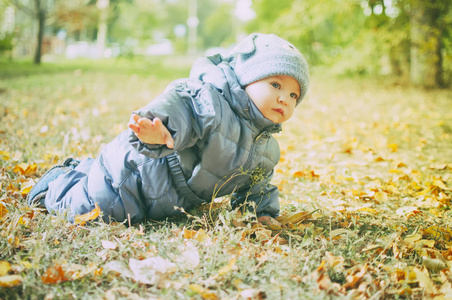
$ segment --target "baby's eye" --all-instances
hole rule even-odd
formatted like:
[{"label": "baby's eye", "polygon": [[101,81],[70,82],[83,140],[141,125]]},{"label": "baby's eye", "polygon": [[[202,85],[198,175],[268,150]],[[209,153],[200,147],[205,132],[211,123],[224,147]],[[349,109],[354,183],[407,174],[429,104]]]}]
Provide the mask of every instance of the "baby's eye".
[{"label": "baby's eye", "polygon": [[275,82],[270,84],[275,88],[278,89],[280,88],[280,84]]},{"label": "baby's eye", "polygon": [[294,99],[298,99],[298,95],[295,93],[291,93],[290,96],[291,97]]}]

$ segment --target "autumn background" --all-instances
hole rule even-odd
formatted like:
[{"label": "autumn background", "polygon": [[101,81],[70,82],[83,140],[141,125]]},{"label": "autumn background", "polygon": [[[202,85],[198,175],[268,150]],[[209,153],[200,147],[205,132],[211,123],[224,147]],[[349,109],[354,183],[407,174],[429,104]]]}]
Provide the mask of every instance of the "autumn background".
[{"label": "autumn background", "polygon": [[[452,213],[450,209],[452,194],[452,91],[452,1],[390,0],[165,0],[0,0],[0,299],[361,299],[452,299]],[[130,113],[155,97],[174,79],[188,76],[191,63],[198,56],[227,50],[242,37],[252,32],[274,33],[293,42],[305,55],[311,67],[311,86],[307,97],[277,137],[283,153],[272,182],[281,190],[281,227],[265,227],[254,222],[252,217],[230,209],[228,198],[218,199],[210,205],[183,214],[181,218],[132,226],[96,222],[97,210],[79,217],[75,224],[26,205],[25,196],[45,170],[69,157],[93,157],[114,137],[126,128]]]}]

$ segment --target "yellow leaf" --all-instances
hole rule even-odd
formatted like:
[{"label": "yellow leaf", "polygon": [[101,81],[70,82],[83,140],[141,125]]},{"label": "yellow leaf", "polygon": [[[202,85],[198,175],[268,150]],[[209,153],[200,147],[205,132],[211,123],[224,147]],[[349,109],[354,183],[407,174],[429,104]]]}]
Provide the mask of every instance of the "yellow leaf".
[{"label": "yellow leaf", "polygon": [[25,163],[21,163],[14,166],[13,172],[23,175],[27,176],[32,175],[36,172],[37,168],[37,164],[32,164],[30,165]]},{"label": "yellow leaf", "polygon": [[204,288],[201,286],[197,284],[191,284],[188,286],[188,290],[189,289],[194,292],[200,294],[204,291]]},{"label": "yellow leaf", "polygon": [[326,250],[325,256],[326,254],[326,259],[328,263],[329,266],[334,269],[339,269],[343,267],[344,259],[344,257],[340,256],[334,256],[331,252],[327,251]]},{"label": "yellow leaf", "polygon": [[26,196],[34,185],[35,183],[33,179],[30,179],[21,185],[21,189],[20,192],[22,196]]},{"label": "yellow leaf", "polygon": [[12,287],[20,285],[22,283],[23,279],[20,275],[9,275],[5,276],[1,276],[0,279],[0,286],[3,287]]},{"label": "yellow leaf", "polygon": [[33,268],[33,266],[30,262],[26,261],[21,261],[20,264],[24,266],[24,267],[28,269]]},{"label": "yellow leaf", "polygon": [[11,269],[11,264],[10,266],[9,262],[5,261],[0,261],[0,276],[3,276],[7,274]]},{"label": "yellow leaf", "polygon": [[366,212],[373,215],[376,215],[380,212],[376,210],[368,207],[362,207],[358,209],[355,211],[362,212]]},{"label": "yellow leaf", "polygon": [[8,210],[6,208],[3,204],[3,203],[0,202],[0,220],[4,218],[3,217],[7,214]]},{"label": "yellow leaf", "polygon": [[204,231],[203,229],[198,230],[200,231],[195,231],[184,229],[183,236],[186,239],[194,239],[200,242],[203,242],[208,236]]},{"label": "yellow leaf", "polygon": [[441,180],[436,179],[436,180],[433,181],[432,185],[439,188],[443,190],[448,190],[448,189],[445,185]]},{"label": "yellow leaf", "polygon": [[380,202],[386,202],[388,200],[388,196],[387,193],[383,192],[384,191],[380,191],[376,193],[375,194],[375,200],[379,201]]},{"label": "yellow leaf", "polygon": [[423,288],[428,296],[429,296],[436,291],[436,288],[433,282],[430,278],[427,271],[424,269],[422,270],[416,267],[415,266],[414,271],[416,273],[416,277],[419,283],[419,286]]},{"label": "yellow leaf", "polygon": [[422,239],[421,241],[420,239],[420,243],[421,243],[425,246],[430,247],[428,248],[433,248],[435,244],[435,241],[433,240],[426,240]]},{"label": "yellow leaf", "polygon": [[94,220],[100,216],[101,212],[100,208],[97,203],[95,203],[95,207],[92,211],[82,215],[79,215],[75,216],[74,221],[74,225],[82,225],[86,223],[88,221]]},{"label": "yellow leaf", "polygon": [[10,155],[11,156],[9,152],[5,151],[0,151],[0,155],[1,159],[6,161],[6,160],[10,159]]},{"label": "yellow leaf", "polygon": [[394,143],[390,144],[387,145],[389,149],[393,152],[396,152],[398,149],[398,145]]},{"label": "yellow leaf", "polygon": [[220,276],[223,276],[230,272],[234,267],[236,262],[236,257],[232,257],[230,261],[229,261],[227,265],[223,266],[218,272],[219,277]]},{"label": "yellow leaf", "polygon": [[411,244],[422,239],[422,235],[418,233],[415,234],[411,235],[410,235],[406,237],[405,237],[404,241]]},{"label": "yellow leaf", "polygon": [[313,212],[310,212],[302,211],[300,212],[296,212],[285,214],[287,215],[277,217],[276,220],[283,224],[283,225],[289,223],[296,224],[301,222],[305,220],[311,216]]}]

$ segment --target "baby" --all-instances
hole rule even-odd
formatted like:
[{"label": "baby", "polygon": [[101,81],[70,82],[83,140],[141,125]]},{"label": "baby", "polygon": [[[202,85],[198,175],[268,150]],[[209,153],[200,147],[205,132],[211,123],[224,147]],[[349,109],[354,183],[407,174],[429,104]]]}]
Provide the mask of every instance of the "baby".
[{"label": "baby", "polygon": [[194,63],[188,79],[180,79],[171,83],[162,94],[145,106],[132,114],[128,130],[124,131],[105,147],[96,159],[89,158],[82,161],[70,159],[46,172],[32,189],[27,197],[29,205],[45,206],[49,212],[68,213],[67,217],[71,222],[76,215],[84,214],[94,209],[96,203],[102,211],[104,220],[122,222],[126,220],[132,223],[142,222],[148,219],[163,219],[180,213],[177,207],[187,210],[211,201],[215,198],[232,194],[232,207],[244,206],[254,211],[261,222],[272,223],[279,212],[278,188],[270,183],[274,168],[280,157],[279,145],[271,134],[281,131],[281,124],[290,119],[296,107],[305,96],[309,83],[308,65],[300,52],[290,43],[274,35],[254,33],[248,36],[236,46],[228,56],[217,55],[200,58]]}]

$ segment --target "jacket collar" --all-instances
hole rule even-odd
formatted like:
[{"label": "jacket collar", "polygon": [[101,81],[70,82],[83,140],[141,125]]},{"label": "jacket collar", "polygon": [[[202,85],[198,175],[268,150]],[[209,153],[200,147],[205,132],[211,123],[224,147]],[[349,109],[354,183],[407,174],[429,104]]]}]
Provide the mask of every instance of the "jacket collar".
[{"label": "jacket collar", "polygon": [[210,84],[222,93],[224,97],[236,114],[248,121],[253,125],[253,130],[257,130],[259,133],[265,131],[272,133],[280,132],[282,127],[281,124],[277,124],[264,117],[245,91],[239,84],[233,69],[234,62],[234,58],[224,58],[218,54],[210,57],[203,57],[197,60],[193,66],[190,75],[190,79],[197,79]]}]

